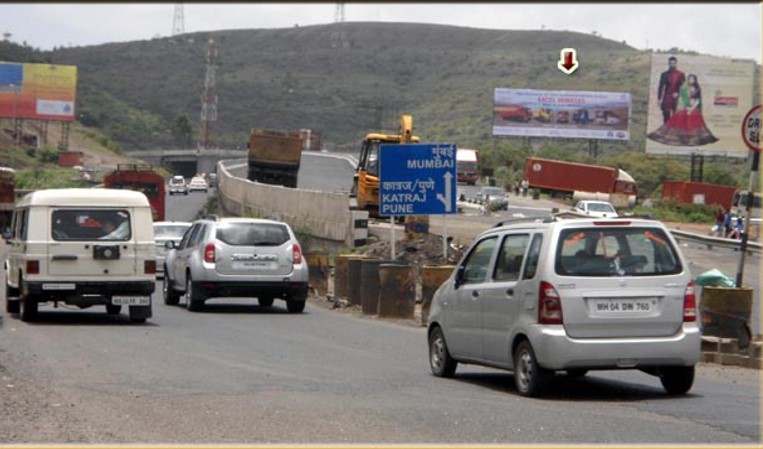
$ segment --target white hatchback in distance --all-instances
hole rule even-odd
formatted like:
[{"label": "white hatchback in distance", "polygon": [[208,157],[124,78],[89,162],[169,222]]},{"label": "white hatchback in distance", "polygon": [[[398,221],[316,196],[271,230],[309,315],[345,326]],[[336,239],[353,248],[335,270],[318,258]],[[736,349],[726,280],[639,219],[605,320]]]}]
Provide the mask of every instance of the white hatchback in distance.
[{"label": "white hatchback in distance", "polygon": [[574,210],[592,217],[603,218],[614,218],[618,217],[617,211],[609,202],[603,201],[581,200],[575,205]]},{"label": "white hatchback in distance", "polygon": [[551,219],[516,222],[489,229],[478,236],[452,274],[435,292],[428,320],[428,336],[431,370],[438,377],[453,377],[458,363],[486,365],[513,371],[517,391],[524,396],[540,396],[556,371],[564,371],[569,376],[583,376],[590,370],[637,369],[659,377],[668,394],[684,394],[692,387],[696,365],[700,359],[701,329],[697,317],[697,302],[689,266],[668,229],[661,222],[650,220]]},{"label": "white hatchback in distance", "polygon": [[208,184],[204,177],[193,177],[188,185],[188,190],[191,192],[195,191],[199,191],[208,192],[209,185]]}]

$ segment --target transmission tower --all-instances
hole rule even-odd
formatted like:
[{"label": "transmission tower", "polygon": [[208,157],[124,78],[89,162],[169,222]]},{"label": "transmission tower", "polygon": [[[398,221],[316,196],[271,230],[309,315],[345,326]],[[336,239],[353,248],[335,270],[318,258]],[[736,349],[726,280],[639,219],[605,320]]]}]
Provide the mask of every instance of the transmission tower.
[{"label": "transmission tower", "polygon": [[345,14],[345,3],[337,3],[334,18],[335,29],[331,35],[331,48],[349,48],[349,42],[346,31],[344,30]]},{"label": "transmission tower", "polygon": [[206,72],[204,84],[204,90],[201,98],[202,104],[200,120],[199,148],[204,149],[215,148],[217,145],[217,107],[216,78],[218,51],[217,45],[214,39],[210,38],[208,44],[206,55]]},{"label": "transmission tower", "polygon": [[173,25],[172,32],[172,36],[176,36],[185,32],[184,27],[184,17],[183,4],[179,3],[175,5],[174,10]]}]

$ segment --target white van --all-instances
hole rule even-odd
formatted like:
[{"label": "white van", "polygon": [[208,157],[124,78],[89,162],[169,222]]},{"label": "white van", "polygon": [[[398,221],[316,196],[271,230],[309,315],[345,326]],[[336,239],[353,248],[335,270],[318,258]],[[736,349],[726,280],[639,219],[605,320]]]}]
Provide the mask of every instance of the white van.
[{"label": "white van", "polygon": [[105,189],[50,189],[29,193],[17,203],[13,213],[10,232],[4,236],[7,242],[8,255],[5,262],[6,278],[6,312],[19,315],[24,322],[36,319],[39,304],[51,302],[55,308],[61,303],[85,308],[96,305],[104,305],[108,314],[119,314],[123,305],[128,306],[130,321],[143,322],[152,315],[151,296],[155,289],[156,258],[151,207],[145,195],[136,191]]}]

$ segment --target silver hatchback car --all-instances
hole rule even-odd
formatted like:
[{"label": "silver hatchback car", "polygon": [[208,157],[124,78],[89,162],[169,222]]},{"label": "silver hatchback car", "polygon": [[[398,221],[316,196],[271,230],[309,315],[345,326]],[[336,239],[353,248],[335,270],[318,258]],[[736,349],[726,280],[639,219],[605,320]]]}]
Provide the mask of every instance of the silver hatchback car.
[{"label": "silver hatchback car", "polygon": [[202,309],[205,301],[213,297],[257,297],[259,305],[267,307],[271,306],[276,298],[285,300],[289,313],[299,313],[304,310],[308,288],[308,266],[302,255],[301,246],[289,225],[280,221],[246,218],[224,218],[208,217],[196,221],[186,232],[178,245],[173,242],[167,242],[168,251],[165,259],[163,291],[165,305],[177,305],[183,295],[188,310],[196,311]]},{"label": "silver hatchback car", "polygon": [[700,358],[701,332],[692,277],[676,242],[663,224],[657,221],[636,219],[549,219],[505,224],[483,232],[469,248],[449,279],[436,291],[428,319],[428,336],[431,370],[437,376],[452,377],[459,362],[484,365],[513,370],[517,392],[528,397],[542,394],[555,371],[565,371],[568,376],[583,376],[590,370],[637,369],[658,376],[669,394],[683,394],[692,387],[695,367]]}]

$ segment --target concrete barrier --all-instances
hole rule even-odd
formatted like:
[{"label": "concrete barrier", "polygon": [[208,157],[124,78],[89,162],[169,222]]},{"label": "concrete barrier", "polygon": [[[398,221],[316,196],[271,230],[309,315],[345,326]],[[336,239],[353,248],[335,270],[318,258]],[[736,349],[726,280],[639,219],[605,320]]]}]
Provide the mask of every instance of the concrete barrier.
[{"label": "concrete barrier", "polygon": [[430,266],[424,265],[421,269],[422,295],[422,303],[421,324],[426,326],[432,299],[435,292],[446,279],[450,276],[455,266],[451,265],[437,266]]},{"label": "concrete barrier", "polygon": [[361,273],[362,264],[363,260],[367,258],[366,256],[358,255],[354,258],[350,258],[348,261],[347,280],[347,298],[350,304],[355,305],[360,305],[361,303],[360,293]]},{"label": "concrete barrier", "polygon": [[356,254],[342,254],[336,256],[334,262],[334,297],[337,299],[347,299],[349,294],[348,286],[349,266],[349,260],[360,257]]},{"label": "concrete barrier", "polygon": [[379,294],[378,313],[380,317],[403,318],[413,318],[415,305],[415,290],[416,284],[414,270],[410,265],[390,264],[381,264],[379,268],[379,279],[380,283]]},{"label": "concrete barrier", "polygon": [[353,226],[354,220],[359,214],[353,215],[349,208],[349,195],[345,193],[332,193],[301,189],[295,189],[277,185],[264,184],[233,176],[226,167],[226,161],[220,161],[217,166],[218,178],[218,194],[222,205],[229,213],[240,216],[250,212],[262,217],[268,217],[287,222],[294,228],[303,228],[313,236],[329,240],[343,242],[349,246],[355,246],[356,237]]},{"label": "concrete barrier", "polygon": [[328,253],[324,251],[310,251],[305,254],[305,256],[309,269],[309,282],[316,290],[319,295],[326,296],[328,292],[328,284],[329,272]]}]

